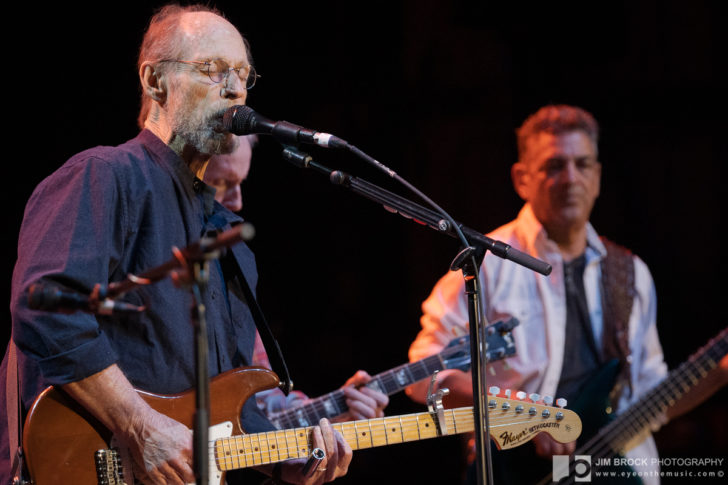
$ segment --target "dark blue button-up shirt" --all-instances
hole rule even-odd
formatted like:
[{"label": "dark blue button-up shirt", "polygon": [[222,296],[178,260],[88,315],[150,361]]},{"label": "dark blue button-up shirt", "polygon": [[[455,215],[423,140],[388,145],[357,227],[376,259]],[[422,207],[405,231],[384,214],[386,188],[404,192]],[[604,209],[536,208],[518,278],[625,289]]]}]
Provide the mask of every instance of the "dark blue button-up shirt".
[{"label": "dark blue button-up shirt", "polygon": [[[242,220],[214,201],[214,190],[200,181],[167,145],[149,131],[142,131],[135,139],[116,147],[96,147],[73,157],[37,187],[27,205],[19,238],[18,260],[14,271],[11,305],[14,338],[20,351],[24,403],[26,408],[44,387],[78,381],[117,363],[135,387],[159,393],[176,393],[193,387],[195,379],[193,327],[190,322],[191,293],[174,285],[169,278],[126,294],[123,300],[147,307],[146,311],[129,316],[99,317],[79,312],[70,315],[29,310],[27,306],[27,288],[38,280],[88,293],[96,284],[124,280],[129,273],[139,274],[171,260],[173,247],[183,248],[213,231],[227,229]],[[255,324],[238,286],[215,260],[210,266],[210,282],[205,297],[209,344],[209,375],[252,363]],[[258,279],[252,252],[241,242],[231,249],[235,260],[252,289]],[[243,424],[248,432],[274,429],[256,409],[252,398],[243,411]],[[0,383],[5,388],[5,374]]]}]

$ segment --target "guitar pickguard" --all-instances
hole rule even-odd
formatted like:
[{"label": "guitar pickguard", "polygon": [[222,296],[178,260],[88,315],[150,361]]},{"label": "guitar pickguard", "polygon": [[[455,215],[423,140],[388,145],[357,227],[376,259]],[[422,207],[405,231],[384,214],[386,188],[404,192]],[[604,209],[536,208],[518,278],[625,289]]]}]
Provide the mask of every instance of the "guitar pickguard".
[{"label": "guitar pickguard", "polygon": [[[112,437],[109,449],[96,450],[95,457],[96,467],[99,485],[137,485],[141,483],[135,478],[134,465],[127,447],[120,446],[116,437]],[[208,441],[213,442],[218,439],[232,436],[233,430],[233,423],[229,421],[209,427]],[[208,485],[222,485],[223,474],[216,465],[214,453],[208,453],[209,458],[208,473]],[[125,479],[127,475],[131,477],[131,483]],[[196,485],[192,483],[186,485]]]}]

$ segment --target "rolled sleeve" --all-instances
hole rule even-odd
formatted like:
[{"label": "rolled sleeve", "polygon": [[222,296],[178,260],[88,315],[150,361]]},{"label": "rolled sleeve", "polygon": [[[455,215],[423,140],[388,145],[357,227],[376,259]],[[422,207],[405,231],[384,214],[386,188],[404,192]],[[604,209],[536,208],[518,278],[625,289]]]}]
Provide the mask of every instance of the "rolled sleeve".
[{"label": "rolled sleeve", "polygon": [[101,333],[96,338],[84,341],[82,344],[67,351],[54,355],[38,361],[42,374],[50,385],[61,385],[78,381],[103,370],[116,362],[117,356],[110,344],[105,334]]},{"label": "rolled sleeve", "polygon": [[71,314],[30,310],[28,303],[28,289],[32,284],[41,283],[58,287],[68,291],[87,293],[98,283],[108,283],[110,273],[118,261],[124,239],[125,220],[122,200],[119,195],[119,178],[111,164],[99,158],[78,156],[48,178],[36,189],[27,206],[19,240],[19,255],[13,276],[13,291],[11,303],[14,339],[23,353],[36,362],[46,383],[60,385],[85,378],[104,369],[115,362],[117,357],[107,337],[102,331],[95,316],[78,312]]}]

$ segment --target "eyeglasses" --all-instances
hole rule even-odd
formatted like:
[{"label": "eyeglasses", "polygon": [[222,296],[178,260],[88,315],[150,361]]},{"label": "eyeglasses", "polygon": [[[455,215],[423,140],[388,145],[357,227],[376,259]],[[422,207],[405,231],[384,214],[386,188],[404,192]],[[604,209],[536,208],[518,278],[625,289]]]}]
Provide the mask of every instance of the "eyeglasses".
[{"label": "eyeglasses", "polygon": [[228,63],[220,59],[208,61],[191,61],[168,59],[163,59],[156,62],[170,62],[197,65],[201,71],[206,73],[213,83],[219,83],[226,81],[231,71],[235,71],[241,81],[245,86],[247,90],[251,89],[256,84],[257,78],[262,77],[255,72],[254,66],[250,65],[239,67],[230,67]]}]

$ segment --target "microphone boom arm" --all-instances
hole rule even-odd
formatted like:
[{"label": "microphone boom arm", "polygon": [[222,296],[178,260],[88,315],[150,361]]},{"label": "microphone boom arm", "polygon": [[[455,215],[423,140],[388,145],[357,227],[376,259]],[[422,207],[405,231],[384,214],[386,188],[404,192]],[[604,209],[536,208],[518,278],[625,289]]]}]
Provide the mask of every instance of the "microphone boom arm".
[{"label": "microphone boom arm", "polygon": [[[307,156],[289,147],[284,150],[284,157],[300,168],[309,168],[326,175],[333,184],[343,186],[360,195],[381,205],[390,212],[394,212],[427,226],[439,232],[458,238],[457,232],[450,222],[443,218],[440,214],[363,179],[353,176],[341,171],[334,171],[312,160],[310,156]],[[475,230],[455,221],[470,245],[474,246],[482,252],[489,251],[497,256],[511,261],[544,275],[549,275],[552,269],[551,265],[514,248],[507,244],[490,238]]]}]

